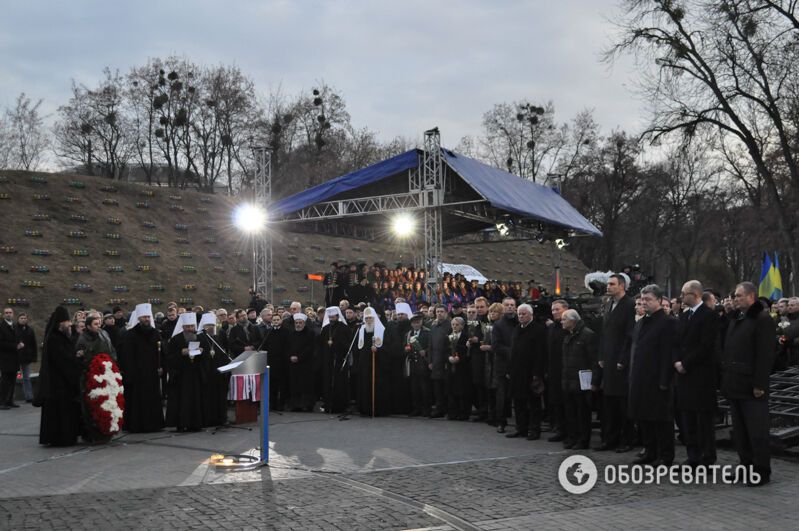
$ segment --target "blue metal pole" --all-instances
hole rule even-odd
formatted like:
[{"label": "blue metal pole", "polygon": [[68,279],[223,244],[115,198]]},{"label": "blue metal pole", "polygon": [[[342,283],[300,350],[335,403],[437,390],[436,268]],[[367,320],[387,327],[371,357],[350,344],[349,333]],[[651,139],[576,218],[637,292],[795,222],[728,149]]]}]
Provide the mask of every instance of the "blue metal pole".
[{"label": "blue metal pole", "polygon": [[264,373],[261,374],[261,461],[268,465],[269,457],[269,381],[270,367],[266,366]]}]

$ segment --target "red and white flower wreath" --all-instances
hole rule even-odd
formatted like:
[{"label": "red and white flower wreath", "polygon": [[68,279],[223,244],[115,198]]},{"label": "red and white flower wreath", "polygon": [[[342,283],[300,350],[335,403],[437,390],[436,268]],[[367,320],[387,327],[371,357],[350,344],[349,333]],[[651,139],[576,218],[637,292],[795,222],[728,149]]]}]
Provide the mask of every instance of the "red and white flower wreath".
[{"label": "red and white flower wreath", "polygon": [[122,377],[118,366],[108,354],[98,354],[92,358],[87,370],[85,382],[85,401],[91,418],[97,429],[105,435],[111,436],[119,432],[122,426],[125,405],[123,393]]}]

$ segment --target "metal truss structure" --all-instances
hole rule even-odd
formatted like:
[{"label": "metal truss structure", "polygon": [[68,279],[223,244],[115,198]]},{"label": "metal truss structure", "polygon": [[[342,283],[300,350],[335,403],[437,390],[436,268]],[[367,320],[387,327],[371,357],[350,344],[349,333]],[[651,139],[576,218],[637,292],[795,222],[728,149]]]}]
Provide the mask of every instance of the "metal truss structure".
[{"label": "metal truss structure", "polygon": [[443,234],[442,211],[445,189],[443,165],[441,153],[440,134],[438,127],[424,132],[424,149],[421,178],[421,189],[411,191],[416,191],[420,197],[428,199],[428,203],[424,211],[423,235],[424,239],[424,253],[420,263],[428,271],[428,282],[435,283],[440,274],[439,267],[442,261],[442,246]]},{"label": "metal truss structure", "polygon": [[[270,230],[262,230],[255,234],[253,240],[253,287],[255,291],[265,294],[269,301],[273,301],[273,268],[272,235]],[[271,183],[271,151],[266,147],[257,146],[253,148],[255,163],[255,174],[253,183],[255,204],[267,208],[267,215],[272,196]]]}]

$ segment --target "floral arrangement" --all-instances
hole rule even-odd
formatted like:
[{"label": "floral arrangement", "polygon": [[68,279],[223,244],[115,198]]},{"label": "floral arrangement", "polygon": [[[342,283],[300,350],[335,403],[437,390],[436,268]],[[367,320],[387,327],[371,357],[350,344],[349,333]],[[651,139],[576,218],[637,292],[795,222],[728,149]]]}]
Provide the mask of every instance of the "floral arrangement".
[{"label": "floral arrangement", "polygon": [[85,187],[85,183],[80,181],[70,181],[69,186],[73,188],[80,189],[84,189]]},{"label": "floral arrangement", "polygon": [[142,226],[146,228],[155,228],[156,226],[154,222],[148,221],[144,221],[143,223],[142,221]]},{"label": "floral arrangement", "polygon": [[453,332],[448,336],[450,347],[451,354],[448,358],[449,362],[454,365],[461,361],[457,350],[457,346],[460,336],[458,333]]},{"label": "floral arrangement", "polygon": [[70,216],[70,220],[73,221],[82,223],[86,223],[89,221],[87,217],[82,215],[74,214]]},{"label": "floral arrangement", "polygon": [[147,272],[151,271],[151,269],[149,265],[137,265],[136,267],[136,271],[139,272]]},{"label": "floral arrangement", "polygon": [[119,255],[119,251],[117,250],[105,250],[103,254],[106,256],[113,257],[118,257]]},{"label": "floral arrangement", "polygon": [[32,217],[34,220],[39,221],[49,221],[51,218],[50,214],[44,213],[35,213]]},{"label": "floral arrangement", "polygon": [[118,240],[121,238],[120,234],[118,233],[105,233],[104,237],[107,239]]},{"label": "floral arrangement", "polygon": [[154,235],[146,235],[142,237],[142,241],[150,243],[158,243],[158,237]]},{"label": "floral arrangement", "polygon": [[787,341],[787,330],[790,326],[791,323],[788,321],[781,321],[777,324],[778,332],[778,343],[783,346]]},{"label": "floral arrangement", "polygon": [[214,272],[224,272],[224,267],[220,266],[214,266],[213,269]]},{"label": "floral arrangement", "polygon": [[38,230],[29,229],[25,230],[25,235],[26,237],[39,238],[43,236],[43,234]]},{"label": "floral arrangement", "polygon": [[107,217],[107,223],[113,225],[121,225],[122,221],[118,218],[113,217],[109,217],[108,219]]},{"label": "floral arrangement", "polygon": [[37,201],[48,201],[51,199],[50,198],[49,194],[33,194],[33,199]]},{"label": "floral arrangement", "polygon": [[122,377],[118,366],[108,354],[101,353],[93,357],[87,368],[85,382],[84,400],[91,422],[98,431],[106,436],[113,436],[122,429],[125,404],[123,392]]},{"label": "floral arrangement", "polygon": [[80,266],[76,265],[71,267],[71,272],[76,273],[90,273],[90,268],[87,266]]},{"label": "floral arrangement", "polygon": [[7,304],[14,306],[27,306],[31,305],[29,300],[25,298],[20,298],[14,297],[12,298],[8,298],[7,300]]},{"label": "floral arrangement", "polygon": [[99,189],[104,192],[111,193],[118,193],[118,189],[115,187],[108,185],[100,187],[102,188]]},{"label": "floral arrangement", "polygon": [[76,249],[72,251],[72,256],[80,257],[84,257],[89,256],[89,251],[85,249]]},{"label": "floral arrangement", "polygon": [[192,253],[188,251],[182,251],[179,253],[179,257],[182,258],[192,258]]},{"label": "floral arrangement", "polygon": [[86,233],[83,231],[77,230],[73,230],[68,233],[68,237],[70,238],[77,239],[81,239],[86,238]]},{"label": "floral arrangement", "polygon": [[29,269],[30,272],[41,273],[48,273],[50,268],[44,265],[31,265]]},{"label": "floral arrangement", "polygon": [[45,249],[34,249],[31,254],[35,256],[49,256],[53,253],[49,250]]},{"label": "floral arrangement", "polygon": [[146,209],[150,207],[149,202],[145,201],[141,202],[141,201],[136,203],[136,208],[141,208]]},{"label": "floral arrangement", "polygon": [[174,229],[180,231],[186,231],[188,230],[188,226],[184,224],[175,224]]},{"label": "floral arrangement", "polygon": [[182,238],[177,238],[175,239],[175,243],[180,244],[189,244],[189,242],[188,238],[186,238],[180,237]]},{"label": "floral arrangement", "polygon": [[107,198],[102,200],[102,203],[105,205],[117,206],[119,205],[119,201],[115,199]]},{"label": "floral arrangement", "polygon": [[122,273],[125,271],[124,270],[123,266],[108,266],[106,269],[107,272],[112,273]]}]

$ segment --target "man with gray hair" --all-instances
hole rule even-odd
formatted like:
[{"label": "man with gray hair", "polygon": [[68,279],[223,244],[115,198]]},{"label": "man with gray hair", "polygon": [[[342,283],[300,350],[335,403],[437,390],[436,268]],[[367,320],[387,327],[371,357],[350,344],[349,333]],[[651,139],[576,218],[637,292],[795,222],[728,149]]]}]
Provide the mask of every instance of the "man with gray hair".
[{"label": "man with gray hair", "polygon": [[562,325],[562,317],[569,307],[568,301],[559,299],[552,302],[551,306],[552,320],[547,322],[548,330],[548,359],[546,375],[547,395],[546,404],[549,416],[550,430],[555,433],[548,438],[548,442],[560,442],[565,440],[566,434],[564,403],[562,384],[563,347],[565,338],[568,334]]},{"label": "man with gray hair", "polygon": [[559,384],[563,390],[566,436],[563,443],[565,449],[589,449],[591,430],[590,381],[585,384],[581,380],[581,373],[585,372],[590,373],[596,362],[596,340],[595,333],[585,325],[577,311],[573,309],[563,311],[561,318],[563,329],[567,333],[562,346],[562,359],[563,367],[561,380]]},{"label": "man with gray hair", "polygon": [[511,341],[509,373],[510,377],[510,389],[516,417],[516,432],[506,435],[506,437],[525,437],[529,440],[536,440],[540,438],[542,410],[541,401],[544,388],[544,375],[547,353],[547,341],[546,330],[542,324],[533,321],[533,308],[528,304],[522,304],[517,308],[518,325],[513,332]]}]

